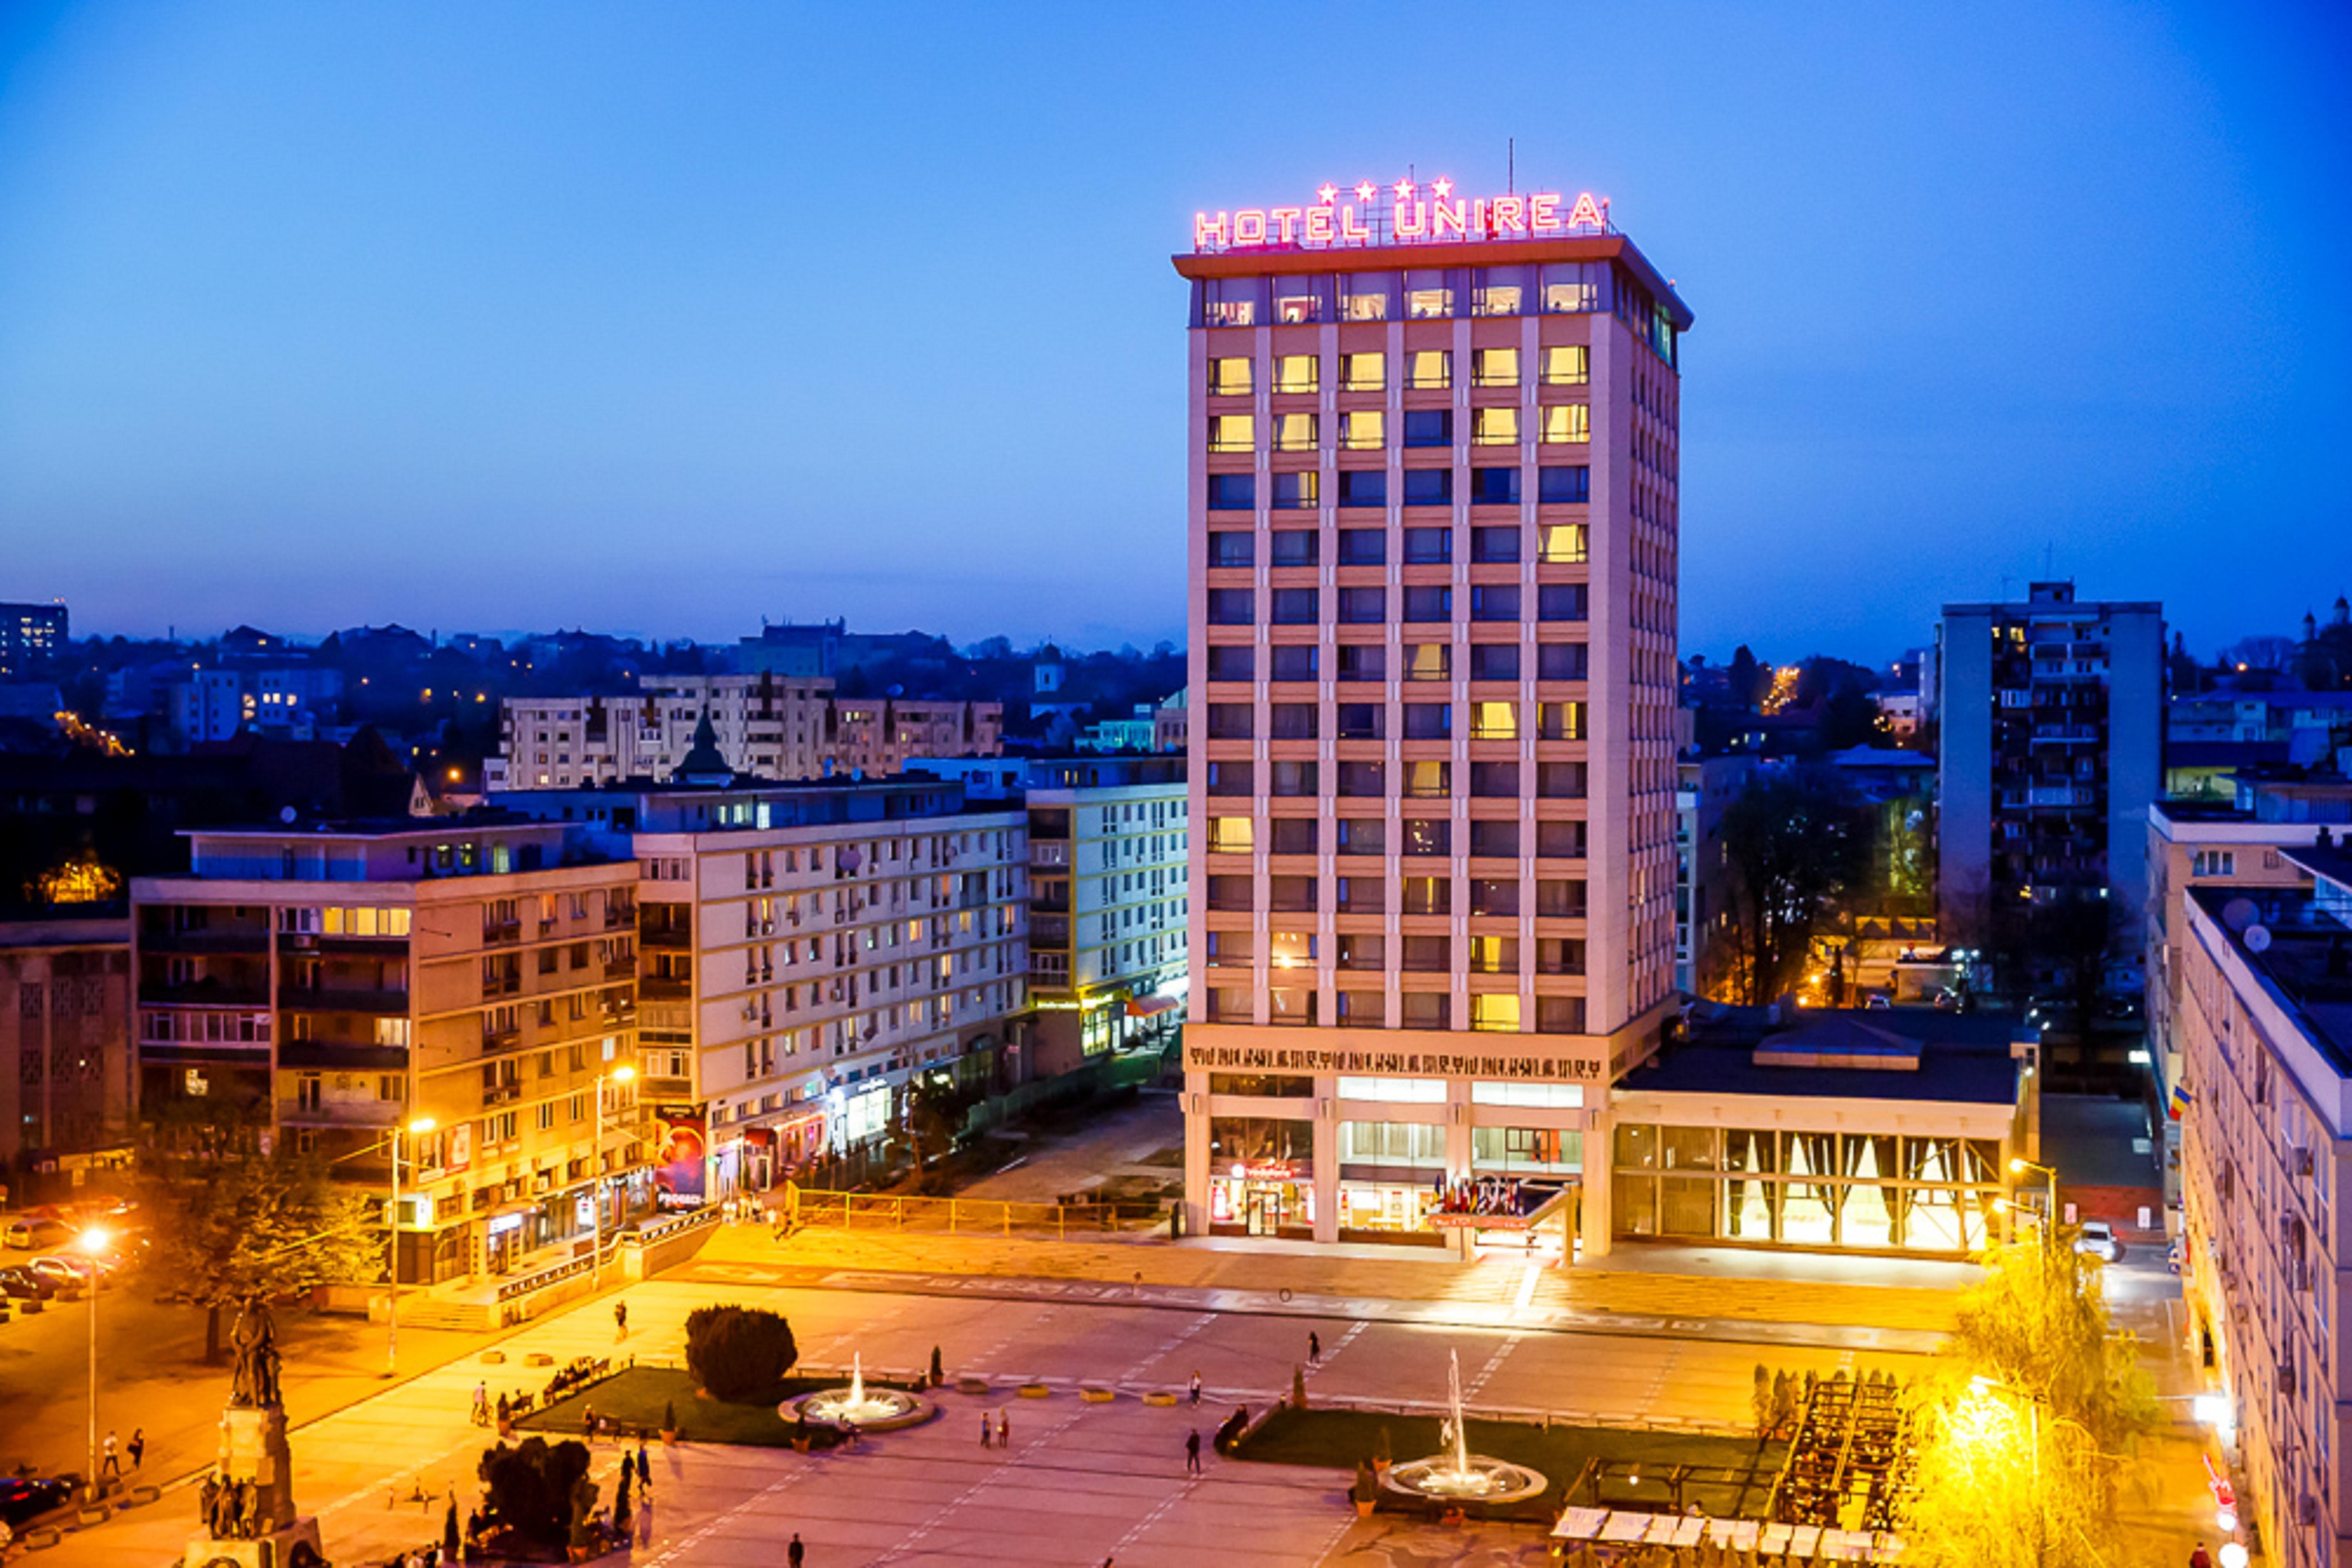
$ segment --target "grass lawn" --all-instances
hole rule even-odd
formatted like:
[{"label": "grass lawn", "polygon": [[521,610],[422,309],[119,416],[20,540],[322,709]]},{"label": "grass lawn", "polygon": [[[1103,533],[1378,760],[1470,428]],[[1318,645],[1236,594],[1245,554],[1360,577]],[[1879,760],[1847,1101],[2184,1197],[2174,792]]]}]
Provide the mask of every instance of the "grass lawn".
[{"label": "grass lawn", "polygon": [[[1551,1483],[1542,1500],[1554,1509],[1570,1500],[1565,1495],[1591,1457],[1611,1461],[1614,1468],[1601,1488],[1604,1505],[1662,1508],[1670,1500],[1664,1477],[1677,1465],[1715,1471],[1689,1480],[1683,1498],[1718,1517],[1759,1517],[1787,1446],[1769,1442],[1759,1451],[1752,1439],[1554,1425],[1549,1427],[1473,1420],[1467,1426],[1471,1451],[1536,1469]],[[1242,1446],[1237,1457],[1245,1460],[1350,1469],[1377,1450],[1381,1427],[1389,1429],[1392,1459],[1402,1462],[1439,1452],[1439,1420],[1432,1417],[1311,1409],[1277,1411]],[[1719,1473],[1726,1469],[1759,1472],[1751,1485]],[[1635,1462],[1641,1467],[1637,1484],[1621,1468]],[[1589,1494],[1571,1500],[1589,1503]]]},{"label": "grass lawn", "polygon": [[580,1436],[588,1408],[625,1428],[658,1432],[667,1406],[675,1406],[681,1440],[775,1447],[788,1446],[793,1425],[779,1415],[777,1406],[784,1399],[842,1385],[841,1377],[786,1378],[775,1401],[758,1404],[730,1404],[698,1396],[692,1375],[683,1369],[640,1367],[624,1370],[593,1387],[517,1420],[516,1428],[551,1436]]}]

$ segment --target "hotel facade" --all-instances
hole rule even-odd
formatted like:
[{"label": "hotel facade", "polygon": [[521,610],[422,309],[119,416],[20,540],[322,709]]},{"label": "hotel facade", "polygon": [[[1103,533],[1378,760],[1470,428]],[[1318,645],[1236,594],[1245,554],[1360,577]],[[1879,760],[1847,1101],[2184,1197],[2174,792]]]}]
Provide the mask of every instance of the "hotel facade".
[{"label": "hotel facade", "polygon": [[1186,1045],[1186,1220],[1194,1229],[1468,1246],[1482,1233],[1544,1230],[1602,1253],[1614,1234],[1606,1180],[1582,1186],[1588,1149],[1607,1167],[1612,1083],[1654,1051],[1674,1000],[1679,337],[1693,319],[1670,286],[1589,198],[1460,198],[1445,182],[1322,190],[1307,208],[1202,214],[1176,269],[1189,283],[1191,989]]}]

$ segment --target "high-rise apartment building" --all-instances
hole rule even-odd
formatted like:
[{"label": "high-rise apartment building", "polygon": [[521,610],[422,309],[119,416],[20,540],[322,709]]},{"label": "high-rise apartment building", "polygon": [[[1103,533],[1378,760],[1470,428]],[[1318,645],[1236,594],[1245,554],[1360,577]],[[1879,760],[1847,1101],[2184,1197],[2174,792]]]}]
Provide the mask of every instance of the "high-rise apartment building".
[{"label": "high-rise apartment building", "polygon": [[68,637],[68,611],[63,603],[43,604],[0,602],[0,679],[20,678],[29,674],[34,662],[63,650]]},{"label": "high-rise apartment building", "polygon": [[[1467,194],[1409,181],[1321,190],[1301,205],[1202,214],[1175,269],[1190,282],[1190,751],[1192,983],[1187,1043],[1187,1215],[1193,1225],[1335,1240],[1470,1238],[1497,1212],[1464,1225],[1437,1189],[1534,1169],[1545,1204],[1574,1203],[1585,1142],[1605,1154],[1611,1084],[1655,1045],[1674,977],[1679,340],[1691,314],[1591,197]],[[1583,1190],[1579,1228],[1587,1251],[1605,1250],[1612,1230],[1604,1180]]]},{"label": "high-rise apartment building", "polygon": [[2147,889],[2145,853],[2148,806],[2160,794],[2165,635],[2158,603],[2077,601],[2072,581],[2033,582],[2024,602],[1946,605],[1937,651],[1939,737],[1938,904],[1947,936],[1984,940],[2000,914],[2075,897],[2106,900],[2123,952],[2137,950]]}]

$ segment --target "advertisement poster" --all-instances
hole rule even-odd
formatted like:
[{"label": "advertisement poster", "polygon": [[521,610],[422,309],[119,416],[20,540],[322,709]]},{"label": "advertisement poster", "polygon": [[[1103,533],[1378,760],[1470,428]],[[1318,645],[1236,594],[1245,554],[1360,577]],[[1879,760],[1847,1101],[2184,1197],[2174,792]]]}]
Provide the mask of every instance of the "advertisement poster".
[{"label": "advertisement poster", "polygon": [[699,1108],[663,1107],[656,1111],[661,1139],[656,1156],[655,1186],[656,1206],[666,1211],[698,1207],[705,1203],[705,1161],[707,1139],[704,1113]]}]

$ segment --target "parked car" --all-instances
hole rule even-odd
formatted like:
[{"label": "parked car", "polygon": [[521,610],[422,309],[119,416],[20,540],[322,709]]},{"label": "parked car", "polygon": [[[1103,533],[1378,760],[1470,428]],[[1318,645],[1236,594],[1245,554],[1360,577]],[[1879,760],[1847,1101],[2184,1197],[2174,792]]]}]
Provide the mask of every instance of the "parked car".
[{"label": "parked car", "polygon": [[54,1218],[28,1217],[11,1223],[5,1233],[5,1242],[9,1248],[27,1250],[43,1249],[59,1244],[68,1239],[71,1233],[67,1226]]},{"label": "parked car", "polygon": [[55,1295],[58,1287],[55,1282],[22,1265],[13,1265],[0,1269],[0,1294],[14,1299],[37,1299],[45,1301]]},{"label": "parked car", "polygon": [[20,1526],[66,1503],[69,1499],[76,1481],[64,1479],[18,1478],[0,1479],[0,1520],[13,1528]]},{"label": "parked car", "polygon": [[101,1280],[111,1270],[88,1258],[61,1254],[36,1258],[26,1265],[33,1272],[61,1288],[80,1288],[94,1279]]},{"label": "parked car", "polygon": [[2120,1261],[2125,1255],[2126,1246],[2115,1236],[2110,1222],[2100,1220],[2087,1220],[2082,1225],[2074,1245],[2077,1251],[2095,1255],[2110,1263]]}]

